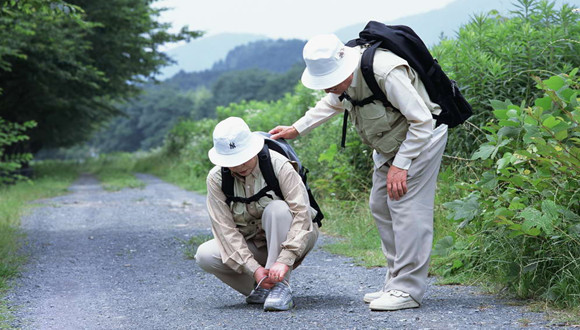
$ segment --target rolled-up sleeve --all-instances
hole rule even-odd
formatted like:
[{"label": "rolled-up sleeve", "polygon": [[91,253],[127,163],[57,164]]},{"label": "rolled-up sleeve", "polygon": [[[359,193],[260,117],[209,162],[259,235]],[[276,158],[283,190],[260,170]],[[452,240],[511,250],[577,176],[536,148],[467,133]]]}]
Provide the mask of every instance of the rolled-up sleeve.
[{"label": "rolled-up sleeve", "polygon": [[281,168],[278,178],[283,196],[285,201],[288,205],[293,217],[292,223],[286,239],[282,244],[282,250],[277,261],[290,266],[294,265],[296,259],[301,258],[305,252],[309,240],[313,239],[312,235],[316,235],[314,225],[312,222],[312,217],[308,194],[301,178],[294,168],[291,163],[287,162]]},{"label": "rolled-up sleeve", "polygon": [[221,255],[222,262],[234,270],[239,273],[243,272],[249,275],[253,275],[260,266],[249,249],[243,236],[237,229],[230,209],[225,202],[225,196],[221,189],[221,184],[213,170],[208,176],[206,181],[207,185],[207,207],[212,227],[212,231],[215,239],[217,240]]}]

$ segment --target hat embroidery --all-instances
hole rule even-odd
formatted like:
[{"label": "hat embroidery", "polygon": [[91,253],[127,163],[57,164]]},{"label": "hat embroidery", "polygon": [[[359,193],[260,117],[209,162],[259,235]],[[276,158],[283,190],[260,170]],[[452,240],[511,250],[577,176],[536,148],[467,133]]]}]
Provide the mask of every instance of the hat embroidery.
[{"label": "hat embroidery", "polygon": [[235,143],[234,142],[230,142],[229,147],[231,149],[235,149],[236,147]]},{"label": "hat embroidery", "polygon": [[340,57],[340,59],[344,57],[345,53],[344,48],[342,48],[338,51],[337,55],[339,59]]}]

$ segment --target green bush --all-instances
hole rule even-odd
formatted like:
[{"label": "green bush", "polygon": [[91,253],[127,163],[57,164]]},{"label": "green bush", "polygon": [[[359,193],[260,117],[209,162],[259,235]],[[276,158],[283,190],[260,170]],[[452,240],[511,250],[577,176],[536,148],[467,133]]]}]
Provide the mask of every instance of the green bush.
[{"label": "green bush", "polygon": [[432,49],[434,56],[438,58],[445,71],[459,83],[474,109],[474,114],[468,121],[474,125],[465,125],[465,129],[452,129],[449,139],[447,152],[451,154],[466,155],[471,154],[484,139],[483,133],[477,129],[493,117],[488,99],[518,99],[530,102],[541,95],[541,91],[534,89],[533,75],[543,78],[562,72],[570,72],[572,68],[580,66],[580,13],[573,11],[573,6],[564,4],[561,8],[555,9],[555,1],[519,0],[514,3],[514,9],[509,17],[503,16],[494,11],[473,16],[470,23],[461,27],[455,40],[444,40]]},{"label": "green bush", "polygon": [[580,194],[580,108],[579,101],[580,79],[577,68],[568,75],[557,75],[545,80],[535,78],[538,86],[546,95],[533,101],[533,106],[515,105],[507,101],[492,101],[495,119],[482,129],[487,132],[487,142],[481,145],[471,158],[480,160],[483,171],[478,180],[470,187],[474,190],[468,197],[444,204],[450,211],[449,218],[461,222],[459,235],[442,239],[436,244],[435,255],[448,258],[448,275],[460,270],[488,274],[491,279],[509,287],[520,297],[544,298],[562,306],[577,306],[580,302]]},{"label": "green bush", "polygon": [[35,121],[29,121],[22,124],[14,123],[5,121],[1,116],[0,119],[0,186],[11,183],[13,183],[24,178],[22,175],[18,174],[18,170],[25,164],[32,160],[32,155],[29,153],[7,152],[8,147],[13,146],[18,143],[29,139],[29,137],[24,134],[25,131],[36,126]]}]

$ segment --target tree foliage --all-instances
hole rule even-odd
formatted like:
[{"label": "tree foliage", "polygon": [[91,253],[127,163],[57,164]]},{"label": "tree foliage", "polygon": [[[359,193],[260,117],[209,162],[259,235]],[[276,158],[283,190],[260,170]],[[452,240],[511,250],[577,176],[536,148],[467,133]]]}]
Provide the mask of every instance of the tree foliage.
[{"label": "tree foliage", "polygon": [[28,153],[16,153],[8,154],[5,152],[9,146],[27,140],[28,136],[24,134],[25,131],[36,126],[36,123],[32,121],[26,122],[22,124],[6,122],[1,116],[0,118],[0,187],[6,184],[13,183],[23,178],[23,177],[19,171],[22,167],[22,165],[28,163],[32,158],[32,154]]},{"label": "tree foliage", "polygon": [[4,1],[0,8],[2,15],[0,20],[3,46],[0,55],[0,87],[4,93],[0,97],[0,113],[8,122],[23,123],[34,119],[39,125],[30,132],[30,140],[19,148],[33,153],[44,147],[68,146],[86,140],[102,123],[120,113],[114,106],[115,101],[135,94],[138,90],[138,84],[169,60],[156,48],[163,43],[198,36],[198,32],[191,32],[186,29],[177,34],[167,33],[169,26],[155,21],[161,9],[151,9],[151,0],[130,0],[90,1],[76,0],[69,3],[37,1],[28,2],[16,1]]},{"label": "tree foliage", "polygon": [[168,131],[181,119],[200,119],[203,117],[192,113],[195,103],[193,97],[171,89],[159,87],[147,90],[149,91],[118,106],[124,114],[112,121],[103,131],[96,135],[90,144],[101,152],[127,151],[148,150],[162,145]]},{"label": "tree foliage", "polygon": [[91,145],[102,152],[148,150],[162,145],[165,137],[172,125],[176,124],[179,119],[196,120],[203,118],[216,118],[216,107],[225,106],[239,102],[252,100],[259,101],[279,100],[287,93],[291,92],[298,81],[304,67],[296,65],[286,73],[275,73],[264,70],[253,69],[221,73],[218,79],[208,88],[199,87],[191,90],[175,88],[176,79],[179,75],[173,78],[170,83],[152,84],[145,85],[143,94],[130,100],[119,106],[124,115],[116,119],[96,135],[95,139],[91,140]]}]

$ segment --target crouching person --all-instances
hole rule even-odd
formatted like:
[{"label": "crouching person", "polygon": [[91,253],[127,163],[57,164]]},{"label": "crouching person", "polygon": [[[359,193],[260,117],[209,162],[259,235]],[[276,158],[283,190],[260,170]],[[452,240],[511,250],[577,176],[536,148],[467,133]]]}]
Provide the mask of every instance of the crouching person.
[{"label": "crouching person", "polygon": [[[283,199],[273,192],[266,183],[258,155],[264,146],[264,138],[260,135],[252,132],[242,118],[230,117],[217,124],[213,133],[213,147],[208,154],[210,161],[216,165],[209,173],[207,179],[207,206],[211,222],[214,239],[204,243],[198,248],[195,258],[199,266],[245,296],[248,304],[263,304],[264,311],[283,311],[292,309],[294,305],[290,284],[290,273],[298,266],[309,251],[313,248],[318,237],[318,230],[312,221],[315,211],[310,207],[308,193],[298,173],[289,159],[274,151],[269,151],[273,171],[278,180]],[[233,196],[226,197],[222,183],[233,183]]]}]

